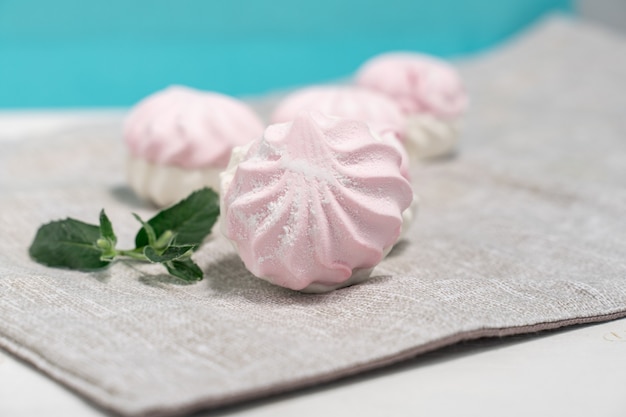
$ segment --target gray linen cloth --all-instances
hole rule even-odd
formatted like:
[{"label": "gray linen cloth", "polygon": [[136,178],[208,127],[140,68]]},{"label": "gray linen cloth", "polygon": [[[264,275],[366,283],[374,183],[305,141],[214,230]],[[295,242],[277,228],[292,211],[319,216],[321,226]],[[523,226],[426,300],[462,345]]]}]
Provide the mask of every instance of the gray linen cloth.
[{"label": "gray linen cloth", "polygon": [[[201,283],[186,285],[165,275],[159,266],[118,263],[103,272],[90,274],[47,268],[31,261],[26,251],[39,224],[68,216],[94,223],[102,206],[116,224],[122,247],[130,245],[137,225],[130,215],[131,210],[148,217],[155,210],[140,203],[124,185],[124,151],[119,132],[119,122],[98,124],[0,144],[0,346],[102,407],[123,415],[174,415],[286,391],[379,367],[461,340],[538,331],[578,323],[596,322],[626,316],[626,41],[615,34],[574,21],[552,18],[506,46],[460,65],[473,102],[457,157],[414,167],[415,188],[422,201],[418,218],[408,236],[375,270],[372,281],[323,295],[305,295],[276,287],[249,275],[228,243],[216,233],[195,256],[207,276]],[[255,101],[261,111],[268,112],[273,99]]]}]

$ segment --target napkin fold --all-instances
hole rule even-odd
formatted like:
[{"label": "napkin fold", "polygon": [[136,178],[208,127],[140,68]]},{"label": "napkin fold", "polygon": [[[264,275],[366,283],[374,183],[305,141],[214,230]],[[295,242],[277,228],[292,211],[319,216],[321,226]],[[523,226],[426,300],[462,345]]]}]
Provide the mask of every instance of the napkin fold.
[{"label": "napkin fold", "polygon": [[[149,217],[155,210],[139,201],[126,186],[124,175],[125,152],[120,136],[120,121],[76,126],[47,134],[0,143],[0,346],[104,408],[125,416],[174,416],[311,385],[389,364],[462,340],[523,333],[626,316],[626,94],[626,41],[615,33],[556,16],[503,47],[459,64],[473,102],[457,156],[414,167],[415,189],[421,200],[419,215],[408,235],[375,270],[372,281],[322,295],[299,294],[252,278],[229,245],[217,231],[195,255],[206,279],[187,286],[166,275],[160,266],[119,262],[104,271],[90,274],[40,266],[29,259],[27,249],[39,225],[68,215],[94,224],[103,206],[117,228],[121,247],[130,245],[137,226],[130,211]],[[267,115],[271,101],[257,100],[254,105]]]}]

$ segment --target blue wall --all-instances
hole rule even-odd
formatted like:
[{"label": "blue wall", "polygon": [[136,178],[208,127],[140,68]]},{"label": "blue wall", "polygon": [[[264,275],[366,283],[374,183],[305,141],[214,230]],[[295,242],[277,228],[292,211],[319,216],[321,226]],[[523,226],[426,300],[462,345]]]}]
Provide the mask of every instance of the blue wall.
[{"label": "blue wall", "polygon": [[237,95],[257,94],[277,89],[349,76],[362,61],[379,52],[396,49],[417,50],[448,57],[478,51],[507,38],[549,10],[571,10],[571,0],[318,0],[303,2],[295,0],[109,0],[98,2],[82,0],[0,0],[0,107],[61,107],[130,105],[151,92],[175,83]]}]

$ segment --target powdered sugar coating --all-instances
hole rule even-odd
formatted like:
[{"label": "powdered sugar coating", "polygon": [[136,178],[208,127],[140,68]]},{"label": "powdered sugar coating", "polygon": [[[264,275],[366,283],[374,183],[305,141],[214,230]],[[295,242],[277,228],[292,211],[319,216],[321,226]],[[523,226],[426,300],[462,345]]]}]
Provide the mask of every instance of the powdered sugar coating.
[{"label": "powdered sugar coating", "polygon": [[433,57],[416,53],[387,53],[375,57],[364,63],[357,73],[356,80],[357,84],[386,94],[398,103],[405,114],[428,113],[440,118],[457,118],[467,109],[468,101],[461,79],[456,70],[450,65],[443,61]]},{"label": "powdered sugar coating", "polygon": [[145,98],[132,109],[126,120],[124,128],[124,138],[131,155],[154,164],[180,167],[188,169],[223,168],[227,166],[232,148],[245,144],[261,136],[264,126],[258,116],[243,102],[218,93],[201,91],[179,86],[173,86]]},{"label": "powdered sugar coating", "polygon": [[397,240],[402,227],[402,214],[411,204],[413,195],[410,184],[399,172],[400,155],[394,147],[380,141],[363,122],[328,117],[320,114],[302,113],[292,122],[267,127],[263,138],[251,143],[245,155],[235,150],[234,157],[240,159],[232,168],[234,175],[222,175],[222,226],[225,236],[233,242],[247,268],[255,275],[278,285],[297,290],[329,290],[367,276]]},{"label": "powdered sugar coating", "polygon": [[395,142],[402,142],[403,134],[406,124],[406,117],[394,101],[382,94],[363,88],[355,86],[315,86],[299,90],[289,95],[279,103],[272,116],[272,120],[275,124],[294,120],[301,111],[317,112],[331,116],[363,121],[367,123],[373,131],[390,144],[395,146],[402,155],[401,173],[409,180],[409,157],[402,145]]}]

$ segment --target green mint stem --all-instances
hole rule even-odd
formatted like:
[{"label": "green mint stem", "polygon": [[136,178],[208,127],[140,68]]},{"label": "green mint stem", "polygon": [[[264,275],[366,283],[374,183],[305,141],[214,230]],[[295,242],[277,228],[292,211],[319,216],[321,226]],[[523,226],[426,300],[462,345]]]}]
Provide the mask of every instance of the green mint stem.
[{"label": "green mint stem", "polygon": [[154,243],[153,247],[156,249],[165,249],[171,245],[174,239],[175,235],[171,230],[167,230],[162,234],[161,234],[157,240]]},{"label": "green mint stem", "polygon": [[137,249],[134,249],[130,250],[116,250],[116,254],[120,256],[125,256],[136,260],[147,261],[148,261],[142,250]]}]

